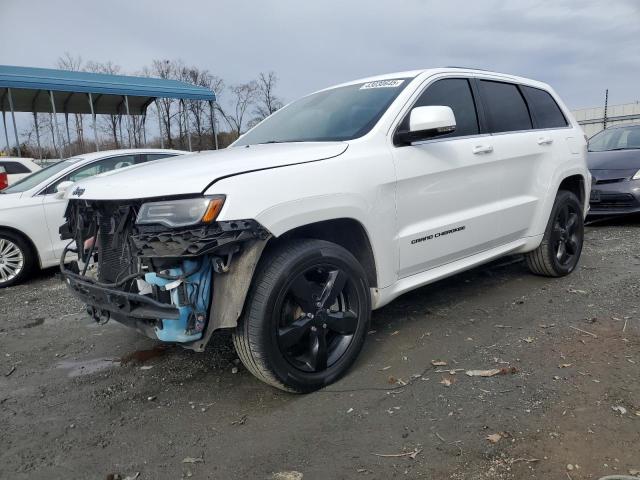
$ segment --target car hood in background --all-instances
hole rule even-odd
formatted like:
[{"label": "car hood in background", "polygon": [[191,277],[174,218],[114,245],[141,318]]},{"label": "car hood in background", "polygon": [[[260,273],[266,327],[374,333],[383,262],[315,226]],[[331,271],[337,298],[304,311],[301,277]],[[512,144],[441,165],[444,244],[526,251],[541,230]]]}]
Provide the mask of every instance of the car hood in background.
[{"label": "car hood in background", "polygon": [[596,152],[588,152],[587,157],[587,161],[589,169],[594,170],[633,170],[638,171],[640,168],[640,149],[635,149],[631,150],[623,150]]},{"label": "car hood in background", "polygon": [[305,142],[298,143],[264,144],[245,147],[234,147],[221,150],[174,157],[129,167],[79,182],[68,191],[67,197],[73,199],[118,200],[159,197],[202,193],[209,185],[222,178],[248,172],[327,159],[341,155],[349,145],[343,142]]}]

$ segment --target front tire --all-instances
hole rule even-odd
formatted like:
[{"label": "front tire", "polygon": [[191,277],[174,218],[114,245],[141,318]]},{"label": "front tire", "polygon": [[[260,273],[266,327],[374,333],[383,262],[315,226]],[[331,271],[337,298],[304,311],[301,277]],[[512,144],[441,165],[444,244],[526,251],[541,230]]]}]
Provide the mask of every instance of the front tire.
[{"label": "front tire", "polygon": [[573,271],[577,265],[581,254],[584,237],[583,208],[575,194],[569,191],[560,190],[556,197],[542,241],[539,247],[525,256],[528,267],[533,274],[551,277],[559,277],[567,275]]},{"label": "front tire", "polygon": [[368,282],[363,268],[350,252],[338,245],[326,241],[311,239],[297,239],[276,247],[265,255],[254,277],[244,313],[233,335],[235,348],[243,364],[260,380],[285,391],[304,393],[320,389],[341,377],[355,361],[363,345],[370,321],[371,303]]},{"label": "front tire", "polygon": [[11,232],[4,231],[0,231],[0,288],[8,287],[22,282],[30,275],[35,266],[35,259],[32,248],[22,237]]}]

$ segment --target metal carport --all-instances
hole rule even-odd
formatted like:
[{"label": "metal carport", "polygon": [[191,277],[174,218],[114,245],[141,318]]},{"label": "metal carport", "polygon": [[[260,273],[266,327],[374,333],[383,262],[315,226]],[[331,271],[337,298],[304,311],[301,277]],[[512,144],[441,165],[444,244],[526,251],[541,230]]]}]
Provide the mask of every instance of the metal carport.
[{"label": "metal carport", "polygon": [[[64,113],[68,128],[68,114],[91,114],[97,149],[96,114],[121,114],[146,116],[147,107],[159,98],[172,98],[180,100],[180,105],[184,106],[184,100],[196,100],[209,102],[213,137],[217,149],[213,103],[216,99],[215,93],[207,88],[169,79],[105,74],[30,67],[0,65],[0,108],[2,112],[5,140],[9,147],[5,112],[11,112],[16,145],[20,156],[20,148],[14,112],[33,112],[39,149],[40,147],[37,113]],[[56,121],[56,133],[53,139],[55,149],[55,137],[61,138]],[[188,122],[186,112],[183,107],[184,119]]]}]

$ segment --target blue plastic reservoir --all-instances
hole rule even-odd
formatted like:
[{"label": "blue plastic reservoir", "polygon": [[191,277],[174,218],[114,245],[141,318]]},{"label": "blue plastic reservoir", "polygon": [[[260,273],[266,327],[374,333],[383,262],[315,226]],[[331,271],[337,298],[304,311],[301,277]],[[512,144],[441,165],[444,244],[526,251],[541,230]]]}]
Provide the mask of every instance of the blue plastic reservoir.
[{"label": "blue plastic reservoir", "polygon": [[[155,272],[145,273],[145,282],[162,287],[174,283],[176,278],[180,277],[185,273],[196,271],[188,277],[182,280],[181,284],[170,290],[171,304],[178,308],[180,316],[178,319],[161,319],[162,328],[156,327],[155,332],[159,340],[167,342],[177,342],[181,343],[195,341],[202,337],[207,316],[210,299],[212,273],[211,268],[211,262],[207,256],[199,260],[184,260],[180,268],[169,269],[167,274],[175,279],[159,278]],[[186,298],[185,305],[180,304],[179,292],[182,288],[183,292],[186,284]],[[198,316],[204,318],[204,320],[198,320]]]}]

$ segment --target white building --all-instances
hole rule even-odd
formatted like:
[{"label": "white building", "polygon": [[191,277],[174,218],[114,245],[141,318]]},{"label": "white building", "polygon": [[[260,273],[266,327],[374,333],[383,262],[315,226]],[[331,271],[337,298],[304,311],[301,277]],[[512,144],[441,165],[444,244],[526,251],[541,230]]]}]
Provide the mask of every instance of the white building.
[{"label": "white building", "polygon": [[[617,125],[632,123],[640,123],[640,101],[628,104],[608,106],[607,113],[607,128]],[[574,110],[572,112],[578,122],[582,127],[588,138],[604,129],[604,106],[598,107]]]}]

